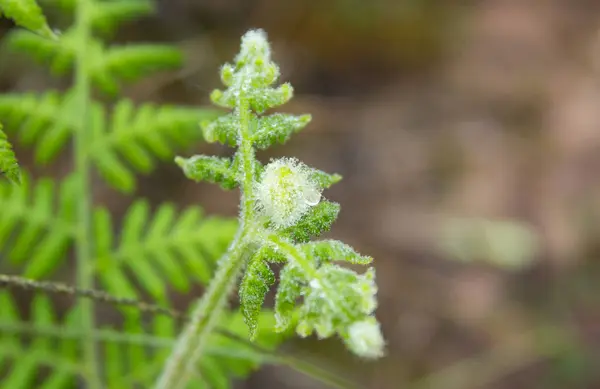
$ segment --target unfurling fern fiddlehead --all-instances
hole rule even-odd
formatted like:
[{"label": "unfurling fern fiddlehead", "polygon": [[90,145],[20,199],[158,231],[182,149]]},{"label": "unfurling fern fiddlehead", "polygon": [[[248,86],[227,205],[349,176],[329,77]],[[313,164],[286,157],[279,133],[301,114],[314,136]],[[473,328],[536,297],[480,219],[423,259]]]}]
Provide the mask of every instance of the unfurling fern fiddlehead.
[{"label": "unfurling fern fiddlehead", "polygon": [[[223,91],[215,90],[210,99],[217,105],[233,109],[232,113],[203,124],[205,139],[236,147],[237,151],[232,159],[203,156],[175,159],[188,178],[218,183],[225,189],[241,188],[241,212],[239,229],[227,252],[221,260],[215,277],[194,311],[190,322],[180,337],[156,386],[161,389],[177,389],[185,385],[194,366],[205,351],[206,340],[216,323],[214,318],[225,308],[228,297],[245,267],[239,291],[242,312],[252,338],[256,333],[258,316],[266,294],[276,279],[268,263],[284,263],[275,302],[276,328],[280,332],[294,324],[299,335],[304,337],[316,332],[321,339],[338,334],[352,351],[361,357],[376,358],[383,354],[384,342],[379,325],[373,314],[377,304],[373,268],[361,275],[332,263],[338,260],[359,264],[369,264],[372,258],[362,256],[341,242],[329,240],[311,242],[310,238],[317,236],[328,229],[337,216],[340,206],[322,198],[321,192],[342,178],[337,175],[330,175],[309,167],[294,159],[281,158],[263,166],[255,157],[255,149],[264,149],[276,143],[283,143],[310,121],[310,115],[296,116],[281,114],[260,116],[265,110],[284,104],[292,97],[292,87],[286,83],[278,87],[272,87],[279,75],[279,68],[271,61],[269,45],[263,30],[250,31],[242,38],[241,49],[233,65],[227,64],[221,68],[221,79],[228,88]],[[296,299],[303,297],[303,304],[296,310]]]}]

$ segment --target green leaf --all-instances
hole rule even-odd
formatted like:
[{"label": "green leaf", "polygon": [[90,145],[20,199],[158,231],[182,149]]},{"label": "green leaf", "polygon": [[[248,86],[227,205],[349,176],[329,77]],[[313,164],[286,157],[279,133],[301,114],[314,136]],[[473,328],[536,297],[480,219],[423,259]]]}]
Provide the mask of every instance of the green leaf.
[{"label": "green leaf", "polygon": [[300,243],[308,242],[312,237],[316,237],[329,230],[331,226],[337,217],[340,207],[337,203],[324,200],[309,210],[300,220],[296,225],[283,230],[283,234]]},{"label": "green leaf", "polygon": [[257,329],[258,321],[257,319],[260,313],[265,297],[269,290],[271,285],[275,282],[275,277],[268,265],[259,258],[253,258],[245,271],[243,279],[241,283],[239,292],[240,298],[240,307],[244,320],[248,327],[251,340],[255,338]]},{"label": "green leaf", "polygon": [[93,142],[89,151],[100,173],[110,185],[126,193],[131,193],[135,187],[135,172],[146,174],[150,173],[155,167],[155,159],[167,160],[173,157],[175,150],[200,139],[201,135],[197,128],[198,121],[215,116],[215,111],[194,108],[167,106],[157,106],[150,104],[144,104],[137,108],[131,100],[120,100],[113,109],[112,115],[108,121],[104,109],[99,105],[95,105],[93,109]]},{"label": "green leaf", "polygon": [[153,4],[149,1],[143,0],[112,0],[114,1],[96,2],[92,3],[91,16],[93,27],[103,32],[110,33],[114,32],[118,25],[124,22],[132,20],[151,14],[154,10]]},{"label": "green leaf", "polygon": [[12,146],[9,142],[5,134],[2,129],[2,125],[0,123],[0,173],[5,175],[9,180],[15,183],[20,182],[20,170],[17,159],[12,149]]},{"label": "green leaf", "polygon": [[202,181],[207,181],[213,183],[218,183],[223,189],[230,190],[238,186],[236,175],[236,171],[231,167],[232,163],[231,159],[199,155],[188,158],[177,157],[175,161],[183,170],[186,177],[197,182]]},{"label": "green leaf", "polygon": [[45,17],[41,9],[35,0],[0,0],[0,12],[14,20],[16,24],[28,29],[46,38],[55,39],[57,38],[48,25]]},{"label": "green leaf", "polygon": [[332,174],[334,175],[329,174],[317,169],[310,168],[310,173],[311,180],[317,184],[320,189],[326,189],[330,188],[333,184],[337,183],[342,180],[342,176],[338,174]]},{"label": "green leaf", "polygon": [[222,144],[236,147],[238,134],[239,120],[237,116],[233,114],[228,114],[220,117],[215,120],[206,120],[201,122],[201,126],[205,140],[210,143],[212,143],[216,141]]},{"label": "green leaf", "polygon": [[275,299],[275,309],[276,329],[279,333],[285,331],[291,326],[296,305],[296,301],[302,294],[302,286],[301,281],[304,277],[300,269],[291,263],[287,263],[280,273],[280,280]]},{"label": "green leaf", "polygon": [[48,275],[55,270],[65,258],[65,254],[72,240],[75,230],[75,190],[73,178],[67,178],[61,185],[57,194],[54,182],[49,179],[40,179],[36,185],[32,187],[29,178],[24,174],[21,186],[16,186],[6,182],[0,183],[0,203],[2,207],[0,214],[0,253],[16,264],[26,265],[23,274],[28,278],[40,278]]},{"label": "green leaf", "polygon": [[283,144],[288,141],[292,134],[298,132],[306,126],[311,120],[311,116],[309,115],[295,116],[287,114],[276,113],[268,116],[258,118],[256,129],[251,136],[252,140],[257,148],[262,149],[266,149],[276,143]]},{"label": "green leaf", "polygon": [[287,259],[284,254],[278,251],[277,249],[270,245],[263,245],[254,255],[254,259],[274,263],[284,263]]},{"label": "green leaf", "polygon": [[308,256],[323,261],[346,261],[355,264],[365,265],[372,262],[372,257],[364,256],[360,255],[351,247],[339,241],[333,240],[325,240],[323,241],[311,242],[300,245],[300,249]]},{"label": "green leaf", "polygon": [[256,89],[249,91],[249,95],[248,98],[250,105],[255,112],[259,114],[270,108],[273,108],[284,104],[290,100],[293,96],[293,88],[289,83],[285,83],[277,88]]},{"label": "green leaf", "polygon": [[[126,213],[120,235],[120,241],[115,245],[110,237],[114,230],[109,213],[101,207],[95,212],[96,260],[96,271],[104,288],[114,295],[129,297],[138,297],[136,283],[156,300],[166,303],[166,292],[170,286],[181,292],[188,291],[192,282],[197,281],[207,283],[212,277],[212,264],[225,250],[235,231],[236,223],[230,220],[211,218],[203,219],[200,207],[190,207],[178,215],[173,204],[162,204],[152,215],[148,203],[140,200],[135,202]],[[130,278],[130,274],[135,279],[135,283]]]}]

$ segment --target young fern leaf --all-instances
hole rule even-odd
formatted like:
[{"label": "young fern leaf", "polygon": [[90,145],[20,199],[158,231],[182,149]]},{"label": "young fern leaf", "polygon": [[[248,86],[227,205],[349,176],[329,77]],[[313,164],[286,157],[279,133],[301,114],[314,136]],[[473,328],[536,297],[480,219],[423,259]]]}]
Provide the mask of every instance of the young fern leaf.
[{"label": "young fern leaf", "polygon": [[233,189],[238,185],[237,178],[237,171],[232,168],[232,159],[206,156],[195,156],[188,159],[176,157],[175,161],[182,169],[187,178],[197,181],[206,181],[219,184],[224,189],[229,190]]},{"label": "young fern leaf", "polygon": [[367,265],[371,263],[373,259],[367,256],[363,256],[359,254],[351,247],[339,241],[331,240],[326,240],[320,241],[306,243],[299,246],[307,256],[318,259],[322,261],[346,261],[353,264]]},{"label": "young fern leaf", "polygon": [[330,188],[334,184],[341,182],[342,176],[338,174],[329,174],[317,169],[311,168],[309,173],[312,181],[316,183],[317,186],[321,189],[326,189]]},{"label": "young fern leaf", "polygon": [[320,236],[323,233],[329,230],[339,214],[340,206],[338,203],[327,201],[321,201],[320,203],[312,208],[299,220],[297,224],[281,231],[282,235],[287,237],[298,243],[304,243],[310,241],[311,238]]},{"label": "young fern leaf", "polygon": [[236,116],[232,114],[226,114],[214,120],[205,120],[201,122],[201,126],[205,140],[210,143],[216,142],[233,147],[238,143],[238,120]]},{"label": "young fern leaf", "polygon": [[261,257],[251,259],[241,283],[239,292],[240,298],[240,306],[245,322],[248,326],[251,340],[254,340],[257,331],[258,319],[265,297],[275,280],[274,274],[267,264],[262,259]]},{"label": "young fern leaf", "polygon": [[303,291],[303,287],[300,281],[302,274],[301,270],[297,267],[291,264],[289,264],[284,267],[280,273],[279,282],[275,299],[275,307],[276,331],[281,332],[286,331],[291,325],[293,321],[293,317],[298,299],[302,296]]},{"label": "young fern leaf", "polygon": [[274,247],[269,245],[264,245],[259,249],[258,249],[254,255],[253,260],[259,261],[265,261],[271,263],[286,263],[286,257]]},{"label": "young fern leaf", "polygon": [[286,114],[277,113],[264,117],[260,117],[255,127],[257,129],[252,134],[252,141],[258,149],[266,149],[276,143],[283,144],[289,140],[292,134],[300,131],[312,120],[310,115],[295,116]]},{"label": "young fern leaf", "polygon": [[[208,283],[212,273],[212,263],[223,253],[235,230],[236,222],[215,218],[204,218],[200,207],[190,207],[178,215],[173,204],[162,204],[152,215],[148,203],[140,200],[132,205],[125,216],[120,234],[120,242],[114,243],[112,237],[114,229],[110,214],[103,208],[97,209],[94,218],[97,256],[96,265],[96,272],[102,285],[110,294],[131,298],[139,297],[136,289],[135,282],[156,300],[166,304],[166,292],[170,285],[180,292],[188,291],[192,282]],[[128,274],[134,275],[135,283],[130,278]]]},{"label": "young fern leaf", "polygon": [[[250,256],[240,287],[241,309],[252,339],[257,327],[256,319],[270,286],[274,283],[274,276],[268,265],[270,261],[285,262],[275,306],[278,330],[283,331],[290,326],[297,298],[303,298],[295,331],[302,337],[315,332],[321,339],[338,334],[354,353],[365,358],[376,358],[383,355],[384,341],[374,314],[377,290],[372,267],[362,275],[326,261],[340,259],[356,263],[370,263],[370,258],[361,256],[344,244],[328,241],[305,244],[329,228],[339,213],[339,205],[322,199],[321,191],[342,178],[310,168],[293,158],[273,160],[263,168],[257,162],[255,151],[286,140],[308,122],[309,116],[296,117],[280,114],[260,116],[265,110],[283,104],[291,98],[293,89],[289,84],[273,87],[280,71],[271,58],[270,47],[263,30],[252,30],[243,35],[240,51],[233,63],[221,67],[221,79],[227,90],[215,90],[210,97],[215,104],[233,109],[233,113],[202,126],[208,142],[218,141],[238,148],[231,166],[226,161],[203,156],[187,159],[177,159],[187,176],[221,183],[227,177],[236,177],[240,188],[240,227],[226,254],[219,262],[219,270],[193,313],[189,324],[180,337],[162,374],[156,384],[157,389],[183,389],[189,380],[191,371],[205,350],[205,339],[214,329],[214,323],[208,318],[224,310],[227,296],[235,286],[239,275]],[[190,174],[197,161],[201,167]]]},{"label": "young fern leaf", "polygon": [[0,182],[0,202],[4,210],[0,213],[0,252],[14,264],[24,265],[23,276],[36,279],[46,276],[56,269],[65,258],[65,253],[71,242],[75,231],[75,219],[74,210],[76,200],[73,177],[68,178],[62,182],[57,193],[53,180],[47,179],[40,180],[33,186],[25,175],[20,186],[11,185],[5,182]]},{"label": "young fern leaf", "polygon": [[3,130],[1,123],[0,126],[0,173],[4,175],[7,179],[14,183],[19,183],[21,175],[19,165],[11,145],[8,140],[6,135]]},{"label": "young fern leaf", "polygon": [[35,0],[0,0],[0,16],[4,15],[9,18],[13,19],[17,25],[24,27],[41,36],[47,39],[56,39],[57,37],[53,32],[48,25],[45,17],[41,9]]}]

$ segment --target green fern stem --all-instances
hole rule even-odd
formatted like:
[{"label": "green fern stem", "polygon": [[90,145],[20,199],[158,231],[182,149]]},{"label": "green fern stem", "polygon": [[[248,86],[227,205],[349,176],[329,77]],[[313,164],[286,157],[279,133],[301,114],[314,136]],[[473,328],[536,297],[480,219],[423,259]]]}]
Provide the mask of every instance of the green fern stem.
[{"label": "green fern stem", "polygon": [[[87,61],[87,50],[91,37],[90,0],[78,0],[77,5],[75,27],[78,33],[78,47],[76,51],[76,61],[75,88],[78,102],[80,119],[74,135],[74,150],[75,168],[78,190],[78,226],[76,238],[77,272],[77,286],[82,289],[89,289],[93,287],[92,239],[91,220],[92,209],[91,204],[90,178],[89,174],[90,166],[89,142],[90,128],[90,114],[91,99],[89,67]],[[90,389],[98,389],[102,388],[97,355],[96,343],[93,336],[94,326],[94,309],[92,300],[85,299],[81,301],[81,326],[83,331],[89,335],[85,337],[83,346],[84,352],[84,364],[88,373],[87,384]]]},{"label": "green fern stem", "polygon": [[179,337],[173,350],[155,387],[159,389],[177,389],[184,388],[191,375],[195,371],[199,360],[206,354],[206,340],[215,329],[219,319],[227,306],[227,300],[237,286],[236,282],[252,250],[255,228],[252,223],[254,215],[253,195],[254,151],[250,137],[250,111],[249,104],[244,96],[240,94],[237,105],[239,117],[239,134],[240,144],[239,151],[241,160],[240,173],[242,177],[240,188],[243,196],[240,203],[241,211],[241,222],[237,234],[224,256],[219,260],[217,272],[193,312],[189,323]]},{"label": "green fern stem", "polygon": [[250,108],[247,99],[240,95],[238,108],[240,117],[240,126],[239,130],[240,144],[239,153],[241,153],[241,174],[243,175],[242,194],[242,220],[243,224],[240,228],[245,228],[247,223],[253,220],[254,215],[253,194],[254,163],[255,159],[254,152],[254,148],[250,139]]}]

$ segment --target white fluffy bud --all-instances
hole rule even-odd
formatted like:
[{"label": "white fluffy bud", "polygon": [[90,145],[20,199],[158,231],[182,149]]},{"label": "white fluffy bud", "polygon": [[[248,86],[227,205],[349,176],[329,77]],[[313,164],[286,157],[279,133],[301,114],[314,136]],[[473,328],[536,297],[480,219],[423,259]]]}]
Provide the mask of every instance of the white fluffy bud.
[{"label": "white fluffy bud", "polygon": [[365,320],[353,323],[348,329],[348,334],[346,339],[345,339],[348,346],[355,354],[367,358],[377,358],[383,356],[385,343],[380,328],[379,323],[371,318]]},{"label": "white fluffy bud", "polygon": [[283,158],[272,162],[267,165],[263,173],[260,181],[256,186],[256,195],[258,208],[267,215],[277,228],[289,227],[297,223],[302,216],[313,206],[318,204],[322,195],[317,184],[311,180],[308,168],[295,159]]}]

